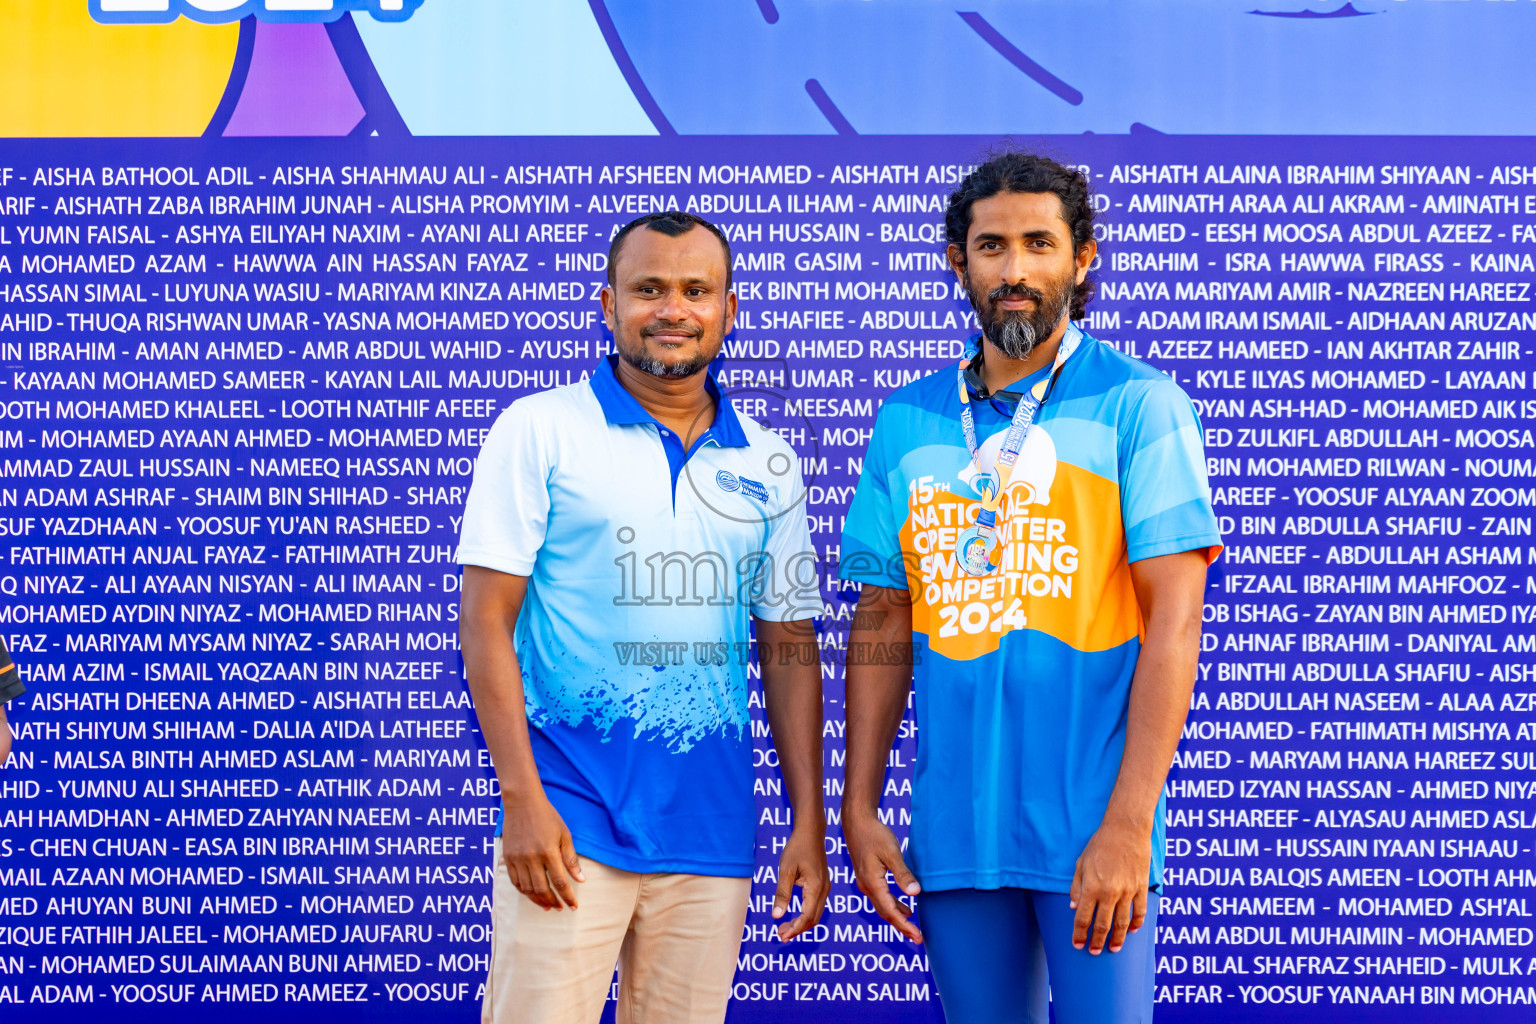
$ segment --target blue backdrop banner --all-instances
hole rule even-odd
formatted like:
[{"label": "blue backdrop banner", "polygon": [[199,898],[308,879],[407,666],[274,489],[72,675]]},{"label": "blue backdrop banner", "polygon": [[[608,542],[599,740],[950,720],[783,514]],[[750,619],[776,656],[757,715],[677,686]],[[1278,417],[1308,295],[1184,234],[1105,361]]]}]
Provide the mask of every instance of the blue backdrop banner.
[{"label": "blue backdrop banner", "polygon": [[[718,48],[712,60],[679,59],[677,26],[650,5],[495,5],[427,0],[312,23],[121,25],[101,32],[198,32],[213,82],[181,117],[201,138],[11,138],[0,144],[0,623],[30,692],[8,707],[16,749],[0,773],[0,1016],[21,1021],[341,1021],[476,1020],[487,964],[496,786],[457,650],[457,531],[478,448],[495,416],[516,397],[585,379],[612,347],[596,302],[613,231],[639,214],[677,207],[716,221],[731,239],[741,314],[716,369],[738,410],[777,430],[800,454],[821,575],[830,904],[814,934],[780,945],[769,912],[790,818],[753,671],[758,860],[730,1020],[942,1021],[924,949],[900,939],[856,889],[840,833],[845,642],[858,592],[837,580],[840,531],[881,401],[931,371],[950,373],[976,318],[943,261],[943,205],[966,170],[1003,145],[1027,146],[1083,168],[1097,193],[1098,289],[1082,328],[1169,374],[1195,400],[1226,550],[1209,575],[1199,683],[1167,790],[1167,884],[1157,931],[1157,1014],[1167,1021],[1529,1021],[1536,999],[1536,539],[1536,394],[1530,380],[1536,323],[1536,173],[1522,7],[1401,1],[1240,11],[1228,4],[1148,3],[1119,23],[1103,4],[669,3]],[[892,752],[883,815],[905,838],[917,735],[910,715]],[[19,99],[10,133],[27,134],[23,105],[56,103],[57,135],[91,134],[58,90]],[[100,18],[164,20],[151,6],[98,3]],[[304,66],[307,106],[279,72]]]}]

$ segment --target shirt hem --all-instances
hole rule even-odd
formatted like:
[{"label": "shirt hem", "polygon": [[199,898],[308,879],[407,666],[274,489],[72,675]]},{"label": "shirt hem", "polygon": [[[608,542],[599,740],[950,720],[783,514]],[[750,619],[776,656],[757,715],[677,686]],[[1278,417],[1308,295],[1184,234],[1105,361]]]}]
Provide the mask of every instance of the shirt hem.
[{"label": "shirt hem", "polygon": [[[922,872],[918,878],[925,891],[974,890],[990,891],[1006,888],[1027,889],[1064,894],[1070,892],[1072,880],[1070,876],[1052,876],[1036,872],[1007,870],[992,872],[958,871]],[[1150,875],[1149,886],[1162,885],[1161,875]]]},{"label": "shirt hem", "polygon": [[905,591],[910,590],[910,584],[905,578],[897,582],[891,577],[871,575],[845,574],[840,573],[838,579],[849,582],[866,583],[891,589]]},{"label": "shirt hem", "polygon": [[525,576],[531,575],[536,561],[531,559],[525,560],[484,552],[476,549],[460,549],[455,556],[455,561],[461,565],[472,565],[514,575]]},{"label": "shirt hem", "polygon": [[1024,871],[977,872],[961,870],[944,872],[922,872],[918,878],[924,890],[943,891],[960,889],[993,890],[1008,888],[1032,889],[1049,892],[1068,893],[1071,887],[1071,879]]},{"label": "shirt hem", "polygon": [[1131,563],[1160,556],[1202,549],[1207,550],[1207,564],[1211,564],[1224,548],[1220,535],[1198,534],[1180,537],[1140,546],[1134,552],[1128,552],[1127,562]]},{"label": "shirt hem", "polygon": [[681,858],[646,858],[613,848],[584,836],[573,834],[573,845],[578,856],[589,856],[603,865],[634,873],[677,873],[719,877],[753,877],[755,865],[750,861],[725,862],[692,860]]},{"label": "shirt hem", "polygon": [[781,623],[813,620],[822,614],[822,608],[796,607],[780,609],[768,607],[751,607],[750,615],[767,622]]}]

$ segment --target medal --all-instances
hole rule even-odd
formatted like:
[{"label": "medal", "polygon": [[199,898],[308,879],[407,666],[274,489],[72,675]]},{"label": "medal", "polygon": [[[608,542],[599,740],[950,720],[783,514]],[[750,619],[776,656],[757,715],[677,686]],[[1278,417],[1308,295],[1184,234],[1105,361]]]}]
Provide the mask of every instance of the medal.
[{"label": "medal", "polygon": [[976,524],[961,533],[956,546],[957,560],[962,570],[971,575],[984,576],[995,572],[1000,562],[1001,548],[997,543],[996,530],[996,512],[998,500],[989,484],[984,491],[982,509],[978,512]]},{"label": "medal", "polygon": [[1081,331],[1069,321],[1055,357],[1050,378],[1039,382],[1020,398],[995,464],[995,476],[982,468],[979,459],[979,447],[964,371],[981,349],[980,334],[968,340],[957,371],[963,433],[984,497],[974,525],[961,533],[956,546],[956,562],[968,575],[985,576],[995,572],[1001,562],[1001,547],[998,542],[1000,502],[1008,487],[1014,466],[1035,418],[1055,383],[1063,366],[1081,341]]}]

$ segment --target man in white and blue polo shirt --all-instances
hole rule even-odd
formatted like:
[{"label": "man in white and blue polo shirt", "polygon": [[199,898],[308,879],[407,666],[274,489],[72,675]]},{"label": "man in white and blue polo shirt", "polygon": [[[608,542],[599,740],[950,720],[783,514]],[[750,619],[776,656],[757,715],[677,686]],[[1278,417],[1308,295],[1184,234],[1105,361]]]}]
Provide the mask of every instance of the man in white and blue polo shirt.
[{"label": "man in white and blue polo shirt", "polygon": [[827,893],[821,782],[822,696],[811,619],[822,608],[797,455],[781,437],[736,413],[707,370],[734,322],[729,245],[717,228],[691,215],[674,212],[641,217],[614,236],[602,306],[619,354],[599,361],[589,381],[518,399],[499,417],[480,452],[456,556],[464,568],[460,634],[469,683],[502,790],[503,827],[498,830],[493,951],[482,1019],[506,1024],[596,1024],[619,966],[618,1019],[713,1024],[724,1019],[750,892],[756,824],[746,658],[751,627],[776,656],[762,659],[765,703],[796,824],[780,863],[775,915],[785,916],[794,884],[803,886],[802,913],[780,926],[785,939],[815,925]]}]

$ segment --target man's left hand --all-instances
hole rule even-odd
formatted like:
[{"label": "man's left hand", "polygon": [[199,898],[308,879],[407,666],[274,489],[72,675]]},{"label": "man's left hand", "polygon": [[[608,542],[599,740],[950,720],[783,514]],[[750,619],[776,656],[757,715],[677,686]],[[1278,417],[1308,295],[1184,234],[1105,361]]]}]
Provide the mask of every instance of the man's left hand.
[{"label": "man's left hand", "polygon": [[813,827],[796,826],[781,856],[778,875],[778,884],[772,914],[776,920],[788,913],[794,886],[798,883],[802,890],[802,909],[800,915],[791,921],[781,923],[778,932],[781,941],[787,941],[816,926],[829,894],[829,877],[822,830]]},{"label": "man's left hand", "polygon": [[1105,823],[1095,832],[1078,860],[1070,892],[1071,905],[1076,909],[1073,938],[1073,948],[1082,949],[1086,944],[1090,953],[1097,955],[1107,946],[1111,953],[1120,951],[1128,932],[1139,930],[1145,919],[1151,859],[1150,833],[1133,827]]}]

